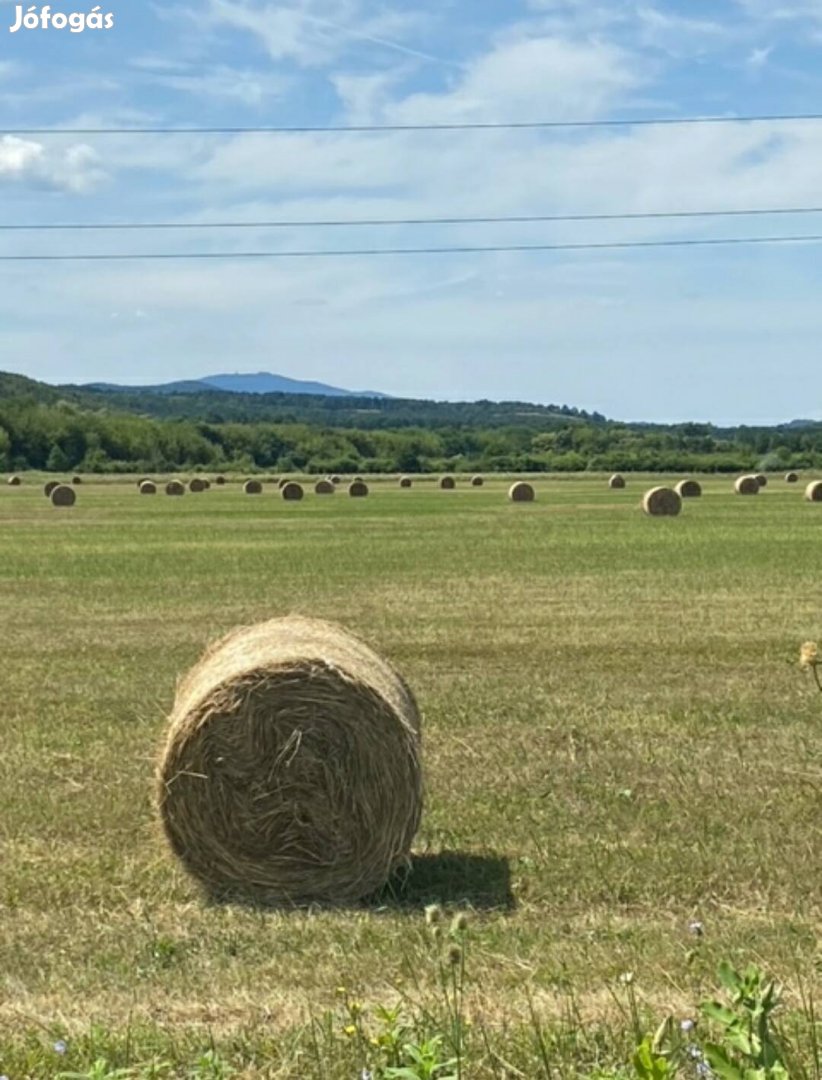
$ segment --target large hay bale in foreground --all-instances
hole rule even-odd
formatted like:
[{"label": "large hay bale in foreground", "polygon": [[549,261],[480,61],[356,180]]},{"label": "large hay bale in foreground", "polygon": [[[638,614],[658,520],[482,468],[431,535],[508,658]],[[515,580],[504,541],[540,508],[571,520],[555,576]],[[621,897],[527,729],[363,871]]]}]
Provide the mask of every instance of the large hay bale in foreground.
[{"label": "large hay bale in foreground", "polygon": [[767,486],[768,480],[767,476],[763,473],[754,474],[757,483],[760,488]]},{"label": "large hay bale in foreground", "polygon": [[508,499],[515,502],[532,502],[535,498],[535,491],[531,484],[520,481],[511,485],[508,492]]},{"label": "large hay bale in foreground", "polygon": [[53,506],[62,507],[75,505],[76,500],[76,493],[71,485],[63,484],[56,484],[50,494],[50,500]]},{"label": "large hay bale in foreground", "polygon": [[186,869],[214,896],[252,899],[261,903],[353,902],[377,890],[407,857],[420,819],[422,800],[419,715],[412,693],[395,670],[364,643],[335,624],[291,616],[236,630],[211,647],[179,685],[158,773],[158,807],[169,844]]},{"label": "large hay bale in foreground", "polygon": [[642,507],[645,513],[651,516],[675,516],[680,513],[682,504],[681,496],[673,489],[663,486],[658,486],[647,491],[643,498]]},{"label": "large hay bale in foreground", "polygon": [[480,475],[473,475],[471,481],[471,485],[475,487],[479,487],[484,485],[484,478]]},{"label": "large hay bale in foreground", "polygon": [[20,486],[22,482],[20,477],[17,475],[13,475],[8,478],[7,483],[11,486]]},{"label": "large hay bale in foreground", "polygon": [[303,487],[298,483],[294,481],[289,481],[282,486],[280,490],[282,498],[287,501],[298,501],[302,499],[304,494]]},{"label": "large hay bale in foreground", "polygon": [[50,480],[45,483],[43,488],[44,494],[49,499],[54,489],[60,485],[60,482],[55,480]]},{"label": "large hay bale in foreground", "polygon": [[760,485],[755,475],[745,475],[738,478],[735,482],[734,489],[737,494],[744,495],[754,495],[759,493]]},{"label": "large hay bale in foreground", "polygon": [[404,475],[399,478],[399,486],[406,489],[412,487],[413,482],[411,476]]},{"label": "large hay bale in foreground", "polygon": [[262,494],[263,490],[262,484],[259,480],[253,479],[248,479],[243,486],[243,492],[247,495],[255,495]]},{"label": "large hay bale in foreground", "polygon": [[183,496],[185,493],[185,486],[180,480],[171,480],[165,484],[165,494],[171,496]]},{"label": "large hay bale in foreground", "polygon": [[193,493],[199,493],[203,492],[208,488],[205,480],[196,476],[189,483],[189,490]]},{"label": "large hay bale in foreground", "polygon": [[139,492],[142,495],[154,495],[157,491],[157,486],[152,480],[145,480],[140,483]]},{"label": "large hay bale in foreground", "polygon": [[822,502],[822,481],[818,480],[809,483],[804,491],[805,499],[812,502]]},{"label": "large hay bale in foreground", "polygon": [[335,487],[332,481],[327,479],[321,479],[315,483],[314,488],[315,495],[329,495],[335,493]]},{"label": "large hay bale in foreground", "polygon": [[796,483],[799,479],[799,475],[793,471],[789,471],[785,476],[785,483]]},{"label": "large hay bale in foreground", "polygon": [[369,489],[366,483],[362,480],[355,480],[348,486],[348,494],[352,497],[366,497],[369,493]]},{"label": "large hay bale in foreground", "polygon": [[456,484],[454,477],[449,475],[445,475],[440,478],[439,483],[439,488],[445,490],[455,490]]},{"label": "large hay bale in foreground", "polygon": [[702,489],[699,482],[692,479],[685,479],[680,481],[676,484],[674,489],[681,498],[694,498],[701,497],[702,493]]},{"label": "large hay bale in foreground", "polygon": [[608,485],[610,489],[624,489],[626,486],[626,482],[623,476],[618,473],[614,473],[609,479]]}]

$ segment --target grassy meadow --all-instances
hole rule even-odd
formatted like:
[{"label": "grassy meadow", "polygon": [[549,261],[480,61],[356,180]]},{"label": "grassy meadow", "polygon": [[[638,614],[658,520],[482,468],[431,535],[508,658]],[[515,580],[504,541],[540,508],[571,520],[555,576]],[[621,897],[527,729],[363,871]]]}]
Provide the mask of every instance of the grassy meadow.
[{"label": "grassy meadow", "polygon": [[[467,1020],[461,1078],[593,1076],[628,1059],[638,1028],[667,1016],[690,1017],[697,997],[714,990],[717,962],[756,963],[785,982],[790,1003],[822,989],[822,696],[796,665],[800,642],[822,638],[822,510],[777,476],[756,498],[735,496],[732,477],[705,479],[702,499],[687,500],[679,518],[648,519],[637,507],[650,479],[629,476],[626,491],[609,491],[604,477],[535,477],[536,503],[511,505],[503,478],[445,493],[425,478],[408,491],[378,479],[367,499],[313,495],[289,505],[267,484],[263,496],[244,496],[238,483],[181,498],[139,496],[134,482],[84,478],[74,508],[54,509],[30,474],[21,487],[0,489],[0,611],[2,615],[2,702],[0,724],[0,1072],[11,1080],[87,1071],[97,1059],[124,1068],[155,1062],[143,1075],[279,1077],[308,1080],[358,1078],[372,1068],[373,1008],[400,1002],[422,1035],[452,1008],[455,987]],[[427,796],[414,870],[404,890],[349,910],[264,911],[209,905],[166,853],[151,804],[154,761],[178,679],[212,639],[234,626],[294,612],[340,621],[388,657],[411,683],[423,713]],[[471,913],[455,975],[431,929],[423,908]]]}]

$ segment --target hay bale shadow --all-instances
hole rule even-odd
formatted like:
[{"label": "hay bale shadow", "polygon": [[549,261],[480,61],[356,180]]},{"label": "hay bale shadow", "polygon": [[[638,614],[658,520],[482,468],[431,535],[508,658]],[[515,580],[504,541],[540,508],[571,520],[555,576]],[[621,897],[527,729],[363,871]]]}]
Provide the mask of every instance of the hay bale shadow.
[{"label": "hay bale shadow", "polygon": [[417,910],[434,903],[445,905],[466,905],[478,910],[514,910],[515,901],[511,887],[511,874],[508,859],[495,855],[481,855],[456,851],[411,855],[410,865],[397,871],[383,888],[365,903],[370,907]]}]

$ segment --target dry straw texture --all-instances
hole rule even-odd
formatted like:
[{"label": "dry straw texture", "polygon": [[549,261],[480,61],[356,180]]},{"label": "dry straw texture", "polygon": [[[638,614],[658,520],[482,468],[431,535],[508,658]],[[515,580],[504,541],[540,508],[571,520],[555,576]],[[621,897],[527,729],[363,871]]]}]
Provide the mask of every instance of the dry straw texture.
[{"label": "dry straw texture", "polygon": [[196,476],[189,483],[189,490],[193,493],[197,493],[204,492],[207,488],[207,484],[205,480]]},{"label": "dry straw texture", "polygon": [[447,475],[440,478],[439,483],[440,489],[447,490],[452,490],[456,487],[456,483],[454,477],[449,475]]},{"label": "dry straw texture", "polygon": [[289,501],[298,501],[302,499],[304,494],[302,486],[298,483],[294,481],[289,481],[280,488],[282,499]]},{"label": "dry straw texture", "polygon": [[165,486],[165,494],[171,496],[181,496],[185,494],[185,486],[180,480],[170,480]]},{"label": "dry straw texture", "polygon": [[702,488],[698,481],[691,479],[686,479],[678,482],[675,486],[675,490],[681,498],[695,498],[702,496]]},{"label": "dry straw texture", "polygon": [[236,630],[214,645],[180,683],[158,772],[158,806],[168,842],[185,867],[212,895],[250,899],[262,903],[353,902],[377,890],[408,856],[421,814],[420,717],[411,691],[392,667],[365,644],[335,624],[290,616]]},{"label": "dry straw texture", "polygon": [[799,478],[798,473],[791,471],[785,474],[785,482],[790,483],[794,483],[798,482]]},{"label": "dry straw texture", "polygon": [[682,504],[681,497],[674,489],[662,486],[651,489],[644,494],[642,506],[645,513],[652,516],[675,516],[680,513]]},{"label": "dry straw texture", "polygon": [[518,502],[530,502],[535,500],[535,492],[533,487],[529,483],[520,481],[511,485],[508,492],[508,497],[511,501]]},{"label": "dry straw texture", "polygon": [[484,482],[484,478],[480,475],[474,475],[471,480],[471,485],[476,487],[483,486]]},{"label": "dry straw texture", "polygon": [[145,480],[140,483],[139,492],[142,495],[154,495],[157,491],[157,486],[152,480]]},{"label": "dry straw texture", "polygon": [[411,476],[404,475],[399,478],[399,486],[402,488],[408,488],[412,487],[413,482]]},{"label": "dry straw texture", "polygon": [[285,476],[277,481],[279,489],[282,490],[286,484],[290,482]]},{"label": "dry straw texture", "polygon": [[626,487],[626,482],[623,476],[618,473],[614,473],[609,480],[609,488],[614,489],[622,489]]},{"label": "dry straw texture", "polygon": [[755,478],[759,487],[763,487],[767,486],[768,480],[766,475],[762,473],[757,473],[759,474],[755,474]]},{"label": "dry straw texture", "polygon": [[366,483],[361,480],[355,480],[348,486],[348,494],[352,497],[366,497],[369,493],[369,489]]},{"label": "dry straw texture", "polygon": [[254,495],[261,494],[263,490],[262,484],[260,481],[253,479],[248,479],[243,486],[243,492],[247,495]]},{"label": "dry straw texture", "polygon": [[335,493],[335,486],[331,480],[321,479],[315,483],[314,488],[315,495],[327,495]]},{"label": "dry straw texture", "polygon": [[734,488],[737,494],[746,495],[754,495],[759,492],[760,486],[756,476],[752,475],[746,475],[738,478],[735,482]]},{"label": "dry straw texture", "polygon": [[59,486],[59,482],[55,480],[51,480],[46,482],[44,486],[44,495],[48,498],[50,498],[52,493],[55,488]]},{"label": "dry straw texture", "polygon": [[13,475],[8,478],[7,484],[11,486],[20,486],[22,482],[20,477],[16,475]]},{"label": "dry straw texture", "polygon": [[152,481],[150,477],[143,476],[139,478],[136,483],[139,489],[145,481]]},{"label": "dry straw texture", "polygon": [[815,502],[822,502],[822,481],[818,480],[809,483],[805,490],[805,497],[808,501]]},{"label": "dry straw texture", "polygon": [[76,498],[76,493],[71,486],[64,484],[57,484],[52,490],[50,494],[50,498],[52,505],[61,507],[74,505]]}]

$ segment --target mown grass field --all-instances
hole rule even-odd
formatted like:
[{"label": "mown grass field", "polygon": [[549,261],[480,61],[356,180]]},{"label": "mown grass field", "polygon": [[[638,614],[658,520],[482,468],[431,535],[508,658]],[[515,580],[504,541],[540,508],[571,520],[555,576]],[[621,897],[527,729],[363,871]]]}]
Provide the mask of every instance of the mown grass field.
[{"label": "mown grass field", "polygon": [[[536,478],[537,502],[511,506],[502,480],[446,493],[424,480],[408,492],[378,481],[367,499],[307,495],[302,503],[284,504],[272,486],[250,498],[236,484],[181,498],[140,497],[133,482],[83,483],[75,508],[56,510],[29,476],[21,488],[0,490],[0,610],[2,614],[2,705],[0,719],[0,1071],[13,1080],[84,1067],[100,1055],[121,1063],[162,1057],[178,1070],[213,1045],[236,1075],[331,1079],[359,1076],[366,1050],[321,1015],[340,1006],[342,984],[367,1007],[406,996],[420,1016],[440,1002],[437,952],[421,911],[427,902],[472,912],[466,955],[466,1006],[477,1033],[468,1077],[577,1075],[624,1052],[633,1033],[620,975],[632,971],[639,1008],[650,1016],[689,1015],[720,959],[758,962],[785,980],[792,994],[822,989],[822,697],[795,663],[801,641],[822,638],[822,507],[803,502],[802,487],[775,477],[756,498],[734,496],[731,478],[711,479],[676,519],[648,519],[636,507],[649,481],[630,476],[626,491],[609,491],[603,478]],[[267,912],[209,906],[164,850],[151,804],[154,761],[176,682],[211,639],[232,627],[292,611],[341,621],[390,658],[410,682],[424,714],[427,797],[416,872],[404,897],[342,911]],[[549,1074],[536,1046],[533,1013],[544,1026],[558,1070]],[[704,923],[703,939],[688,935],[690,920]],[[69,1044],[64,1057],[51,1049],[58,1037]]]}]

